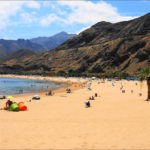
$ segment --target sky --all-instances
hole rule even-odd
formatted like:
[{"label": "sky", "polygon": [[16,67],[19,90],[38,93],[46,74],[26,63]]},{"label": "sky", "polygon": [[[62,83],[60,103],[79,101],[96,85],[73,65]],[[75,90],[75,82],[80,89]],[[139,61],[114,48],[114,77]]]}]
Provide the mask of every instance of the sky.
[{"label": "sky", "polygon": [[35,1],[37,0],[31,1],[14,1],[10,0],[8,1],[0,1],[0,39],[30,39],[35,37],[44,36],[48,37],[63,31],[70,33],[75,33],[77,34],[93,25],[98,22],[103,21],[107,21],[113,23],[123,21],[130,20],[143,15],[150,12],[150,1],[148,0],[94,0],[89,1],[87,0],[70,0],[65,1],[63,0]]}]

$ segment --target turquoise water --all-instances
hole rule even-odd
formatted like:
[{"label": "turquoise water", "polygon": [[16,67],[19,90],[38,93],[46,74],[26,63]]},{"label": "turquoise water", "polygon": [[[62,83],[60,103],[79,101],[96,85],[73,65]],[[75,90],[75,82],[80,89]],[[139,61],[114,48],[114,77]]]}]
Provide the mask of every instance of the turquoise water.
[{"label": "turquoise water", "polygon": [[49,81],[36,80],[22,79],[5,78],[0,78],[0,95],[11,95],[22,94],[22,93],[19,92],[22,90],[23,90],[23,95],[24,94],[31,93],[35,93],[44,91],[54,88],[58,88],[62,86],[62,85],[63,84]]}]

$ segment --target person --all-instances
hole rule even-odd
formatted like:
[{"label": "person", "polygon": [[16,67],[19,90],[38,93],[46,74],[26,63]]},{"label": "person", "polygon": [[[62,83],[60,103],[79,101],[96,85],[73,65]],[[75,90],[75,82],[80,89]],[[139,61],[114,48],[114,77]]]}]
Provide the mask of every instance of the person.
[{"label": "person", "polygon": [[93,95],[91,98],[91,100],[95,100]]},{"label": "person", "polygon": [[89,100],[92,100],[91,96],[90,98],[89,96]]},{"label": "person", "polygon": [[71,89],[70,90],[69,88],[68,93],[71,93]]},{"label": "person", "polygon": [[122,93],[125,93],[125,90],[122,90]]},{"label": "person", "polygon": [[91,106],[90,103],[90,101],[86,102],[85,104],[87,108]]},{"label": "person", "polygon": [[95,97],[99,96],[97,95],[99,94],[95,93]]},{"label": "person", "polygon": [[14,102],[11,101],[9,99],[6,103],[6,107],[4,108],[5,110],[9,110],[10,105]]},{"label": "person", "polygon": [[20,89],[19,92],[19,94],[23,93],[23,89]]},{"label": "person", "polygon": [[113,88],[115,86],[113,82],[112,84]]},{"label": "person", "polygon": [[142,96],[142,93],[139,93],[139,96]]},{"label": "person", "polygon": [[68,87],[66,90],[67,94],[68,92]]},{"label": "person", "polygon": [[88,86],[88,90],[91,90],[91,83],[89,83]]},{"label": "person", "polygon": [[52,96],[52,91],[50,90],[48,94],[50,96]]},{"label": "person", "polygon": [[66,91],[67,93],[71,93],[71,89],[68,89],[67,87]]}]

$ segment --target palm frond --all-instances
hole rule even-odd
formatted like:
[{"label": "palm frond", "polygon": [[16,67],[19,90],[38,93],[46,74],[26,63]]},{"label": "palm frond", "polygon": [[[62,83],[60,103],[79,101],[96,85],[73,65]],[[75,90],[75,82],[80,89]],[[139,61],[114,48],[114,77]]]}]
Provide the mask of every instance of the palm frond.
[{"label": "palm frond", "polygon": [[149,66],[145,68],[144,68],[138,76],[139,80],[145,80],[150,79],[150,67]]}]

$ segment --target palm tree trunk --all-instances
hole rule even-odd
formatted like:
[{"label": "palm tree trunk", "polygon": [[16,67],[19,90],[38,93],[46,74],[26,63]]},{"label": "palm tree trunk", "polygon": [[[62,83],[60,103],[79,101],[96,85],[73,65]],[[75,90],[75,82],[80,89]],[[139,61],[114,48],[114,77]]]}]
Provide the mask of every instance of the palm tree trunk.
[{"label": "palm tree trunk", "polygon": [[150,77],[148,77],[147,80],[148,94],[147,100],[150,100]]}]

